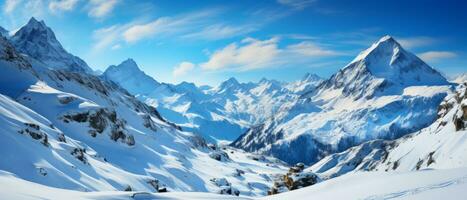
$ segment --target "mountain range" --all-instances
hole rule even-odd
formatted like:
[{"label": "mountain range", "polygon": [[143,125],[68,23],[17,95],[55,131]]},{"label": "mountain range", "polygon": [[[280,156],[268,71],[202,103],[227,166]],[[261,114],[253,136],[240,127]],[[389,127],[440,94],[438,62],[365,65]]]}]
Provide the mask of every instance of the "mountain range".
[{"label": "mountain range", "polygon": [[[248,199],[266,195],[271,188],[288,186],[288,190],[309,187],[261,199],[304,199],[312,194],[319,199],[376,199],[416,195],[419,199],[436,190],[447,196],[465,191],[466,173],[467,84],[461,75],[452,83],[415,55],[407,51],[392,36],[384,36],[329,78],[325,79],[311,73],[294,82],[282,82],[264,78],[257,82],[241,83],[233,77],[214,87],[197,85],[187,82],[176,84],[159,82],[141,70],[133,59],[128,59],[117,65],[110,66],[99,76],[81,59],[65,50],[45,22],[31,18],[29,22],[13,34],[0,28],[0,152],[4,161],[0,162],[0,193],[10,199],[60,198],[93,199],[148,199],[161,198],[184,199],[225,199],[230,197],[196,192],[208,192]],[[395,186],[381,180],[391,180],[400,184]],[[353,187],[362,185],[368,190]]]}]

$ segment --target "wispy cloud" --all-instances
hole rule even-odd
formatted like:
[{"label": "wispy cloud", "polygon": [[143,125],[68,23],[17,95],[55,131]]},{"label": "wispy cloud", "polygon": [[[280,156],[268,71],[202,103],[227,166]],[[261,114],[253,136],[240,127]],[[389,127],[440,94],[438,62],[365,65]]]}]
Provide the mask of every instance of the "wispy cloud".
[{"label": "wispy cloud", "polygon": [[306,56],[329,56],[336,55],[340,54],[335,51],[326,49],[325,49],[309,41],[305,41],[297,44],[294,44],[287,47],[286,50],[292,52],[290,53],[295,53],[300,54]]},{"label": "wispy cloud", "polygon": [[88,6],[89,8],[88,15],[91,17],[99,19],[105,17],[113,11],[113,10],[119,2],[119,0],[90,0]]},{"label": "wispy cloud", "polygon": [[184,75],[191,71],[195,68],[195,65],[193,63],[184,61],[186,62],[181,62],[180,64],[175,67],[174,66],[173,75],[175,77],[179,77]]},{"label": "wispy cloud", "polygon": [[439,61],[437,60],[452,58],[457,57],[457,54],[453,52],[447,51],[429,51],[427,52],[426,52],[418,54],[419,57],[423,60],[428,62]]},{"label": "wispy cloud", "polygon": [[217,10],[204,10],[183,15],[172,17],[162,17],[154,20],[147,23],[137,24],[133,25],[123,32],[123,37],[126,42],[134,42],[138,41],[142,39],[149,38],[159,34],[165,34],[170,33],[174,34],[187,32],[187,31],[199,26],[201,24],[205,23],[207,18],[211,17],[217,13]]},{"label": "wispy cloud", "polygon": [[79,0],[51,0],[48,5],[49,10],[54,13],[64,11],[70,11],[74,9],[77,4]]},{"label": "wispy cloud", "polygon": [[284,48],[279,48],[279,43],[280,39],[277,36],[266,40],[259,40],[251,38],[245,38],[239,43],[232,43],[221,49],[214,52],[210,57],[208,61],[200,64],[201,68],[205,70],[234,70],[245,71],[262,68],[266,68],[282,66],[289,66],[297,64],[302,64],[312,60],[316,60],[325,57],[338,55],[339,53],[322,47],[309,41],[305,41],[298,43],[289,45]]},{"label": "wispy cloud", "polygon": [[421,36],[420,37],[398,38],[396,38],[399,43],[405,48],[414,48],[432,45],[436,43],[438,41],[434,38]]},{"label": "wispy cloud", "polygon": [[219,24],[216,24],[205,27],[201,31],[187,34],[181,37],[184,38],[194,38],[198,39],[215,40],[223,39],[246,34],[257,30],[256,26],[252,24],[234,26],[232,25]]},{"label": "wispy cloud", "polygon": [[20,2],[21,4],[21,0],[6,0],[3,6],[3,9],[6,14],[9,14],[14,11],[17,6],[18,6]]},{"label": "wispy cloud", "polygon": [[316,0],[277,0],[278,3],[284,5],[291,7],[295,9],[300,10],[304,9],[312,4]]}]

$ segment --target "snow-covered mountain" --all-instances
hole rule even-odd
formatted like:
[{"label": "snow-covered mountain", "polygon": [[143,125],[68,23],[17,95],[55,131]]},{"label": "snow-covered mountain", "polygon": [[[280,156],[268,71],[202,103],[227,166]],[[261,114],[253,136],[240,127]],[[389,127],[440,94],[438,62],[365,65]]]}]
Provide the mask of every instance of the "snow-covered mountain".
[{"label": "snow-covered mountain", "polygon": [[127,59],[117,66],[113,65],[107,68],[105,72],[102,75],[105,79],[114,81],[127,90],[134,94],[146,95],[151,92],[155,90],[160,84],[155,80],[151,77],[140,70],[134,60],[130,59]]},{"label": "snow-covered mountain", "polygon": [[435,169],[443,169],[467,167],[467,156],[465,153],[467,149],[467,81],[457,87],[456,91],[450,93],[440,105],[438,111],[438,119],[429,126],[421,130],[405,136],[396,140],[376,140],[364,143],[340,153],[331,155],[321,160],[309,169],[315,172],[320,173],[323,177],[330,178],[354,171],[405,171],[420,170],[428,168]]},{"label": "snow-covered mountain", "polygon": [[414,55],[404,50],[396,40],[389,36],[385,36],[361,53],[349,64],[314,89],[304,93],[296,102],[287,104],[281,107],[276,115],[263,123],[250,129],[231,145],[250,151],[273,155],[289,163],[304,162],[311,164],[332,153],[339,152],[369,140],[380,138],[393,139],[418,130],[430,124],[435,120],[438,106],[450,89],[450,85],[442,75]]},{"label": "snow-covered mountain", "polygon": [[42,21],[38,21],[34,18],[31,18],[28,23],[17,31],[10,39],[12,43],[18,51],[27,55],[43,63],[48,67],[52,69],[63,69],[71,71],[80,72],[92,73],[92,70],[82,59],[67,52],[57,40],[52,30]]},{"label": "snow-covered mountain", "polygon": [[[134,190],[152,192],[175,191],[193,191],[252,196],[262,195],[266,193],[272,175],[285,172],[286,168],[283,163],[274,158],[252,154],[228,147],[209,145],[198,135],[180,130],[177,126],[163,118],[156,109],[141,102],[119,86],[91,74],[66,70],[56,70],[32,56],[23,54],[7,39],[0,37],[0,106],[0,155],[8,162],[0,162],[0,170],[7,171],[22,179],[49,186],[66,189],[85,191],[113,191]],[[49,53],[39,51],[38,59]],[[23,43],[18,36],[13,42]]]},{"label": "snow-covered mountain", "polygon": [[284,83],[273,80],[269,80],[264,78],[257,83],[240,83],[235,78],[231,78],[223,82],[218,86],[213,88],[207,87],[202,88],[195,85],[193,83],[183,82],[177,85],[165,83],[159,83],[140,70],[134,61],[130,59],[117,66],[110,66],[103,75],[108,80],[115,82],[146,103],[157,108],[164,117],[180,126],[185,130],[194,132],[202,135],[211,142],[228,141],[233,141],[249,127],[265,120],[275,113],[281,105],[294,101],[305,89],[310,90],[317,86],[323,79],[313,74],[307,74],[302,80],[291,83]]}]

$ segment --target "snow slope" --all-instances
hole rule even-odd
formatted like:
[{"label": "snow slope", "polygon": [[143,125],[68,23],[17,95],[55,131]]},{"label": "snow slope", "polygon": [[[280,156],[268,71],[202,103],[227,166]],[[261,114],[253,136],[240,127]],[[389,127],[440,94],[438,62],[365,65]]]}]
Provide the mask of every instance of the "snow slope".
[{"label": "snow slope", "polygon": [[176,85],[164,83],[159,83],[141,71],[133,60],[128,60],[117,66],[110,66],[103,75],[107,79],[115,82],[146,103],[159,109],[162,115],[185,130],[197,133],[204,136],[208,141],[213,142],[233,141],[249,127],[261,122],[273,115],[282,105],[295,100],[306,90],[309,91],[318,85],[323,80],[319,77],[312,74],[307,74],[302,80],[291,83],[284,83],[273,80],[262,79],[257,83],[239,83],[234,77],[222,82],[219,86],[203,90],[192,83],[184,82]]},{"label": "snow slope", "polygon": [[355,147],[353,147],[343,152],[331,155],[319,161],[308,169],[320,174],[323,178],[330,178],[358,171],[408,171],[426,169],[426,168],[443,169],[467,167],[467,135],[466,125],[467,119],[467,83],[458,85],[456,91],[448,95],[438,108],[438,119],[429,126],[417,132],[405,136],[396,140],[378,140],[367,142]]},{"label": "snow slope", "polygon": [[322,83],[316,88],[305,93],[297,101],[283,105],[277,114],[260,125],[253,127],[232,143],[233,146],[254,152],[264,153],[275,156],[289,163],[303,162],[311,164],[332,153],[343,151],[350,147],[378,138],[393,139],[418,130],[430,124],[435,120],[438,106],[451,87],[443,76],[414,55],[406,51],[391,37],[385,36],[355,58],[352,62]]},{"label": "snow slope", "polygon": [[365,172],[349,174],[322,182],[315,185],[292,191],[262,198],[270,200],[281,199],[364,199],[368,200],[379,199],[408,199],[412,200],[461,199],[467,195],[467,173],[466,168],[458,168],[456,169],[432,170],[425,170],[413,172]]},{"label": "snow slope", "polygon": [[[9,162],[0,162],[0,169],[14,174],[22,179],[59,188],[84,191],[122,191],[127,189],[151,192],[161,191],[165,188],[169,191],[191,191],[221,193],[239,191],[241,196],[256,196],[265,194],[272,175],[287,170],[281,161],[268,157],[260,156],[229,148],[208,147],[203,139],[193,133],[180,131],[178,127],[161,117],[157,110],[141,102],[117,85],[103,80],[91,74],[62,70],[52,70],[46,65],[30,56],[20,54],[12,44],[4,38],[0,38],[0,106],[0,155]],[[223,180],[221,185],[218,180]]]},{"label": "snow slope", "polygon": [[[278,199],[348,199],[407,199],[416,200],[459,199],[467,194],[467,172],[466,168],[457,168],[459,169],[441,170],[424,170],[415,172],[391,173],[376,172],[358,173],[347,175],[319,183],[315,185],[285,193],[259,198],[271,200]],[[45,186],[23,180],[16,177],[14,175],[4,171],[0,171],[0,192],[3,198],[10,199],[24,200],[43,199],[84,199],[88,200],[95,199],[103,200],[108,199],[179,199],[183,200],[234,199],[253,199],[249,198],[230,197],[223,195],[204,193],[184,192],[154,193],[128,192],[115,191],[107,192],[83,192],[59,189]]]}]

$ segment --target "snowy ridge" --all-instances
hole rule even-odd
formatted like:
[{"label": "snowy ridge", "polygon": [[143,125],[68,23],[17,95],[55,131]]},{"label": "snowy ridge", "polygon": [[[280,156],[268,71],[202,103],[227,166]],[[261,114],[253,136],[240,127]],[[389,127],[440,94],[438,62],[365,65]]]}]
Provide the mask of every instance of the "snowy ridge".
[{"label": "snowy ridge", "polygon": [[387,141],[383,140],[378,140],[367,142],[340,153],[331,155],[323,159],[308,169],[315,172],[320,173],[323,177],[330,178],[342,175],[346,173],[358,171],[405,171],[420,170],[428,168],[441,169],[467,167],[467,156],[464,154],[467,149],[467,133],[466,129],[467,115],[467,83],[459,85],[455,92],[450,93],[441,104],[438,110],[438,119],[431,125],[417,132],[405,136],[399,139]]},{"label": "snowy ridge", "polygon": [[26,54],[43,63],[48,67],[54,69],[63,69],[71,71],[80,72],[92,73],[92,69],[81,59],[67,52],[56,38],[52,30],[42,21],[38,21],[34,18],[31,18],[28,23],[17,31],[10,39],[12,43],[19,52]]},{"label": "snowy ridge", "polygon": [[194,132],[204,136],[208,141],[213,142],[233,141],[235,139],[249,127],[265,120],[275,113],[282,105],[293,101],[299,97],[304,90],[312,90],[321,82],[321,78],[313,74],[309,74],[299,81],[291,83],[284,83],[277,81],[263,78],[257,83],[240,83],[235,78],[231,78],[223,82],[216,87],[203,90],[192,83],[184,82],[176,85],[164,83],[160,83],[148,76],[141,71],[133,60],[128,60],[117,66],[110,66],[103,75],[107,79],[115,82],[136,96],[142,101],[158,109],[164,117],[180,126],[185,130]]},{"label": "snowy ridge", "polygon": [[[63,70],[51,70],[50,67],[30,56],[22,56],[5,38],[0,38],[0,66],[3,72],[0,76],[0,121],[1,153],[9,162],[0,162],[0,169],[13,173],[19,178],[50,186],[66,189],[85,191],[113,191],[134,190],[150,192],[177,191],[193,191],[232,194],[237,191],[242,195],[252,196],[265,195],[270,180],[270,176],[285,171],[285,165],[276,159],[264,156],[259,156],[234,149],[209,146],[198,135],[188,132],[180,131],[178,127],[162,118],[157,110],[141,102],[117,85],[90,74]],[[223,178],[228,181],[229,185],[217,185],[213,180]]]},{"label": "snowy ridge", "polygon": [[249,151],[273,155],[291,164],[301,162],[312,164],[329,154],[346,150],[348,148],[377,138],[388,139],[397,138],[420,129],[430,124],[435,120],[437,107],[450,89],[450,85],[443,76],[412,54],[406,51],[391,37],[385,36],[362,53],[348,65],[313,89],[303,94],[300,99],[282,106],[274,117],[255,127],[250,129],[235,141],[232,145]]}]

